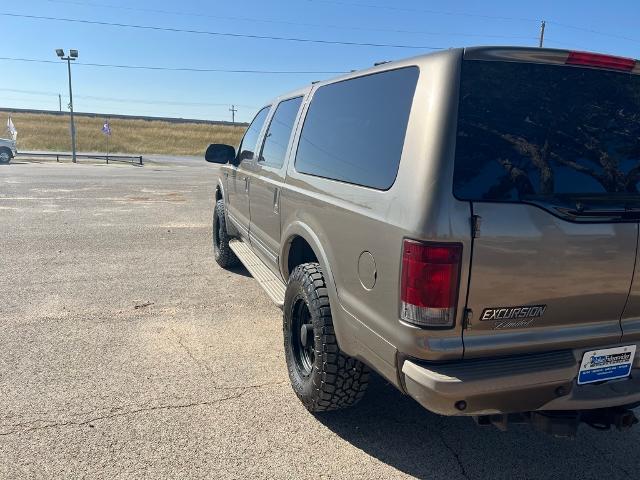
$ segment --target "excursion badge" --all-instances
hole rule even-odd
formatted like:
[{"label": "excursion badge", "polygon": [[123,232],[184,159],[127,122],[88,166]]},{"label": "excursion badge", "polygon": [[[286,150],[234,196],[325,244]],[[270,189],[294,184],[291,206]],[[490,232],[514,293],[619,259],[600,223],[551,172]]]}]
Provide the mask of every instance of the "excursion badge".
[{"label": "excursion badge", "polygon": [[530,305],[526,306],[496,307],[484,309],[480,318],[483,321],[495,321],[494,330],[529,327],[536,319],[542,317],[546,310],[547,305]]}]

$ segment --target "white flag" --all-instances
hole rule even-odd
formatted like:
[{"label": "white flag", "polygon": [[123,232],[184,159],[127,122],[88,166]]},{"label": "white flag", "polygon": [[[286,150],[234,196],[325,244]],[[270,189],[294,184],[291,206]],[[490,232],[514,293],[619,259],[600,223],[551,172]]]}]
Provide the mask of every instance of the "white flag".
[{"label": "white flag", "polygon": [[7,122],[7,133],[11,136],[12,140],[16,141],[17,137],[17,131],[10,115]]}]

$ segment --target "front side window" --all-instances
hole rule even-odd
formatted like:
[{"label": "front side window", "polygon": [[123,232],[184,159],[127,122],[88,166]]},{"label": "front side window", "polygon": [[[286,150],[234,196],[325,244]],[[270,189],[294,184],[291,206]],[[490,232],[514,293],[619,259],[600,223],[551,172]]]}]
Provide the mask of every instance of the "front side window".
[{"label": "front side window", "polygon": [[284,162],[287,148],[297,115],[302,101],[302,96],[280,102],[271,120],[267,134],[266,134],[261,156],[259,160],[261,163],[278,168],[282,166]]},{"label": "front side window", "polygon": [[320,87],[314,95],[303,126],[296,156],[295,167],[298,172],[382,190],[388,189],[395,181],[403,148],[411,108],[419,74],[418,67],[407,67],[343,81]]},{"label": "front side window", "polygon": [[238,158],[240,162],[247,160],[249,161],[254,158],[254,153],[260,132],[262,129],[270,107],[265,107],[259,111],[245,133],[238,150],[239,154]]}]

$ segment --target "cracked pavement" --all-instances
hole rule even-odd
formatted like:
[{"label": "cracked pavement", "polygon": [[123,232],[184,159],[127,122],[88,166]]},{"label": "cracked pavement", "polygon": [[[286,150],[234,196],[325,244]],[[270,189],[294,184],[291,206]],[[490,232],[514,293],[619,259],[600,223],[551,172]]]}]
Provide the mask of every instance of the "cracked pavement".
[{"label": "cracked pavement", "polygon": [[162,159],[142,167],[18,161],[0,168],[0,322],[0,478],[419,478],[438,479],[535,478],[632,479],[640,467],[637,451],[640,429],[628,433],[598,432],[583,427],[575,440],[555,439],[517,425],[507,433],[477,427],[467,418],[444,418],[431,414],[376,376],[362,403],[353,409],[314,417],[304,410],[291,390],[282,353],[281,313],[243,269],[224,271],[214,263],[209,239],[215,168],[197,159]]}]

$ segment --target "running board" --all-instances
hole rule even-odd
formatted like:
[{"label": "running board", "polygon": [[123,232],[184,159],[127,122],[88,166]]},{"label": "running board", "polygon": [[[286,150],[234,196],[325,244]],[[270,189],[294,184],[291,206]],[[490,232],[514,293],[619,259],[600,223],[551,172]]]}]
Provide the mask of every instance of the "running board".
[{"label": "running board", "polygon": [[232,250],[251,274],[274,302],[281,308],[283,307],[285,295],[285,285],[260,259],[251,249],[247,244],[240,240],[236,239],[231,239],[228,244]]}]

